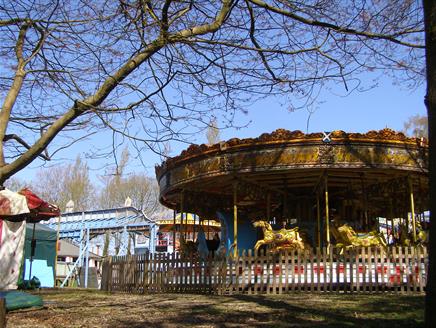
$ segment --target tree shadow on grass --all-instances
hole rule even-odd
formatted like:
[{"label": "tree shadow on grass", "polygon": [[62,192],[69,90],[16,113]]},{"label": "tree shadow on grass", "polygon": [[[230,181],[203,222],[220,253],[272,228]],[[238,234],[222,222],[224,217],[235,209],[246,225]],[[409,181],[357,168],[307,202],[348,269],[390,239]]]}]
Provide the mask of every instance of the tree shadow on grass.
[{"label": "tree shadow on grass", "polygon": [[[142,327],[192,327],[199,326],[222,327],[350,327],[418,327],[423,326],[423,322],[419,322],[413,318],[402,315],[395,317],[384,316],[382,311],[396,312],[393,308],[398,306],[398,311],[406,311],[416,306],[423,308],[423,297],[410,298],[406,301],[396,295],[392,295],[393,301],[387,301],[380,298],[362,295],[362,299],[350,298],[350,303],[359,302],[355,305],[358,309],[360,304],[362,308],[358,313],[344,307],[338,309],[335,305],[335,297],[331,298],[332,306],[325,309],[314,308],[313,303],[306,301],[312,294],[301,294],[301,302],[294,297],[287,302],[279,298],[259,295],[238,295],[221,298],[216,302],[208,304],[187,304],[176,306],[172,309],[171,315],[166,316],[164,310],[161,317],[151,316],[147,317],[147,308],[144,308],[144,317],[140,320],[134,320],[126,318],[118,318],[111,321],[112,326],[133,328]],[[152,310],[159,310],[160,306],[158,306]]]}]

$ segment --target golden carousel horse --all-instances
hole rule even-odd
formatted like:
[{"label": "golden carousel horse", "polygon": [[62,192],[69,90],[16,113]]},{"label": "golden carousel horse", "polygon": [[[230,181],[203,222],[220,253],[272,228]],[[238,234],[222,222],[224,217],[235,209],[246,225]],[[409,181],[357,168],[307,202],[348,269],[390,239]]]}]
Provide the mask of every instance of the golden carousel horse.
[{"label": "golden carousel horse", "polygon": [[400,227],[402,232],[400,235],[400,244],[403,246],[413,246],[411,245],[419,246],[423,246],[427,244],[428,242],[428,236],[427,232],[423,229],[419,221],[416,221],[415,225],[416,227],[416,241],[417,242],[413,243],[413,232],[409,232],[406,225],[401,223]]},{"label": "golden carousel horse", "polygon": [[422,227],[419,221],[416,222],[417,236],[417,244],[422,245],[427,245],[428,243],[428,234]]},{"label": "golden carousel horse", "polygon": [[332,233],[336,240],[336,247],[341,248],[340,255],[346,249],[357,247],[368,247],[373,246],[386,248],[387,244],[382,234],[376,231],[372,231],[368,233],[359,234],[355,232],[353,228],[347,224],[337,227],[334,222],[330,227]]},{"label": "golden carousel horse", "polygon": [[290,249],[301,250],[310,249],[305,244],[298,231],[298,227],[291,229],[287,229],[283,228],[279,230],[273,230],[271,226],[268,222],[261,220],[253,222],[253,227],[261,227],[263,230],[264,238],[256,242],[254,249],[257,252],[261,245],[271,245],[271,248],[270,252],[274,253],[278,252],[282,250],[286,250]]}]

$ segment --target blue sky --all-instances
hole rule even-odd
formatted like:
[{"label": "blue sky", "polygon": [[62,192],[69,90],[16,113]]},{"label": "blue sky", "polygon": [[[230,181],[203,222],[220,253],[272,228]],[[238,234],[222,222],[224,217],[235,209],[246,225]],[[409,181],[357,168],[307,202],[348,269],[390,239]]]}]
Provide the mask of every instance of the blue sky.
[{"label": "blue sky", "polygon": [[[416,114],[425,115],[425,109],[423,101],[425,90],[424,84],[415,90],[402,89],[394,85],[390,79],[381,79],[376,87],[365,92],[354,92],[347,96],[340,96],[327,91],[321,93],[318,99],[320,101],[311,117],[308,132],[343,130],[349,132],[365,132],[369,130],[378,130],[387,127],[397,130],[401,130],[405,121],[411,116]],[[303,109],[293,112],[288,111],[286,104],[282,104],[278,98],[261,100],[251,107],[247,115],[239,114],[236,118],[236,122],[242,125],[250,121],[248,127],[240,129],[229,129],[221,132],[221,139],[225,140],[235,137],[241,138],[256,137],[265,132],[271,132],[279,128],[306,131],[308,112]],[[83,154],[94,148],[107,146],[108,135],[100,134],[58,154],[58,160],[53,163],[58,164],[63,161],[74,160],[78,154]],[[161,162],[161,158],[150,151],[142,154],[145,167],[138,160],[131,160],[128,172],[146,172],[149,176],[154,176],[154,166]],[[97,181],[99,175],[103,175],[105,166],[113,158],[104,158],[98,160],[88,161],[92,176]],[[15,176],[26,181],[32,180],[41,163],[34,163]],[[172,143],[172,156],[178,155],[188,145]],[[206,137],[204,133],[195,137],[192,141],[196,143],[206,143]]]},{"label": "blue sky", "polygon": [[[413,91],[407,90],[401,90],[387,81],[381,86],[362,93],[355,92],[347,96],[337,96],[326,93],[320,96],[324,103],[318,105],[311,117],[308,132],[343,130],[349,132],[365,132],[369,130],[378,130],[387,127],[397,130],[401,130],[405,121],[411,116],[415,114],[425,115],[425,107],[423,101],[425,91],[423,87]],[[303,109],[293,112],[289,112],[284,108],[280,108],[279,104],[265,101],[252,108],[249,117],[252,121],[248,128],[237,131],[227,131],[223,133],[224,139],[234,137],[254,137],[266,132],[270,132],[278,128],[284,128],[290,130],[301,130],[306,133],[306,127],[308,112]]]}]

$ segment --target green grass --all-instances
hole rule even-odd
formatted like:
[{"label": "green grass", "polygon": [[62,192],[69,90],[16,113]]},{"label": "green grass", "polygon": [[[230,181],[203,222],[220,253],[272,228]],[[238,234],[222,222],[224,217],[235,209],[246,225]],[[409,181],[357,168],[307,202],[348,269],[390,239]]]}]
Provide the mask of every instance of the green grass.
[{"label": "green grass", "polygon": [[424,309],[424,295],[364,294],[359,295],[341,294],[308,294],[304,293],[281,295],[246,295],[224,296],[184,294],[161,294],[145,295],[107,294],[103,292],[81,290],[41,291],[45,304],[45,309],[22,312],[12,312],[8,314],[8,327],[184,327],[378,327],[423,327]]}]

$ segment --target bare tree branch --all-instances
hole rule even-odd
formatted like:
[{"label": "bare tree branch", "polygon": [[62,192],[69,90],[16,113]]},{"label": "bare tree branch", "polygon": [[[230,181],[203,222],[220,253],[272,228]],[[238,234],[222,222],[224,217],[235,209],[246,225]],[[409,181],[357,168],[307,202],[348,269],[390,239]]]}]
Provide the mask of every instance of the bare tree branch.
[{"label": "bare tree branch", "polygon": [[[405,2],[352,0],[346,3],[336,0],[327,1],[237,0],[210,1],[204,0],[163,1],[143,0],[138,1],[122,0],[107,2],[84,0],[79,3],[61,0],[21,0],[13,4],[5,3],[0,14],[0,54],[1,60],[0,93],[2,107],[0,116],[0,183],[38,158],[45,160],[91,134],[106,131],[112,132],[114,149],[129,138],[132,147],[140,151],[148,149],[161,154],[163,145],[172,140],[190,144],[196,135],[203,134],[213,120],[219,118],[220,127],[245,126],[250,122],[234,122],[238,112],[245,113],[256,100],[272,96],[278,97],[290,108],[316,108],[315,102],[324,86],[340,84],[347,94],[360,86],[360,74],[370,71],[377,71],[392,75],[413,87],[423,82],[424,66],[422,8],[419,2]],[[91,156],[104,156],[109,150],[102,145],[100,151],[94,148]],[[5,142],[6,135],[14,135],[28,146],[18,142]]]},{"label": "bare tree branch", "polygon": [[373,39],[381,39],[390,41],[407,47],[424,49],[426,47],[422,44],[417,44],[406,42],[400,41],[397,37],[405,34],[414,33],[421,33],[424,31],[422,29],[416,30],[407,30],[400,33],[393,34],[389,34],[373,33],[340,26],[333,24],[316,20],[308,19],[290,12],[268,4],[263,1],[259,0],[247,0],[258,6],[266,9],[266,10],[274,12],[278,14],[283,15],[298,21],[305,24],[315,26],[321,27],[333,30],[341,33],[361,36]]}]

